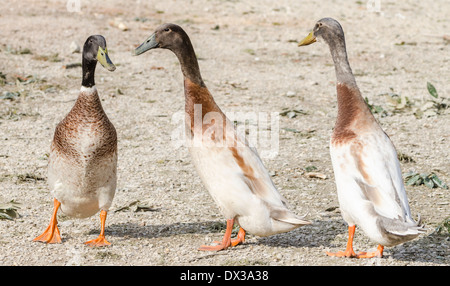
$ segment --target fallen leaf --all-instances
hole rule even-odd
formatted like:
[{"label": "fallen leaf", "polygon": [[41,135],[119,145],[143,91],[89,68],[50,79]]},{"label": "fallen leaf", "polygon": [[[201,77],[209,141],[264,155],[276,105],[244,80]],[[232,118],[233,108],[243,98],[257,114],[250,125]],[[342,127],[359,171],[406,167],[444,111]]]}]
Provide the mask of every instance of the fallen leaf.
[{"label": "fallen leaf", "polygon": [[323,179],[327,179],[327,176],[325,174],[318,172],[309,172],[305,173],[305,176],[309,178],[316,178]]},{"label": "fallen leaf", "polygon": [[433,96],[435,98],[439,97],[438,96],[436,89],[430,82],[427,82],[427,87],[428,91],[432,97]]},{"label": "fallen leaf", "polygon": [[317,167],[315,166],[307,166],[306,168],[305,166],[305,171],[308,172],[316,171],[317,169]]},{"label": "fallen leaf", "polygon": [[439,179],[436,174],[432,173],[430,176],[430,177],[437,186],[444,189],[448,189],[448,186]]},{"label": "fallen leaf", "polygon": [[136,201],[133,201],[127,205],[119,208],[113,211],[116,212],[128,210],[132,210],[134,212],[139,212],[154,211],[158,211],[159,209],[151,206],[144,202],[140,202],[139,200],[134,200]]},{"label": "fallen leaf", "polygon": [[296,116],[296,114],[308,115],[306,114],[308,113],[302,110],[298,110],[294,109],[292,110],[287,110],[280,113],[279,115],[284,116],[289,116],[287,117],[292,118]]},{"label": "fallen leaf", "polygon": [[16,211],[21,208],[19,207],[20,203],[16,202],[13,200],[9,201],[11,202],[4,203],[0,203],[0,219],[4,219],[13,220],[13,219],[18,217],[19,215],[20,214]]},{"label": "fallen leaf", "polygon": [[69,63],[71,64],[63,65],[64,70],[65,69],[69,69],[78,67],[82,67],[82,64],[80,63]]}]

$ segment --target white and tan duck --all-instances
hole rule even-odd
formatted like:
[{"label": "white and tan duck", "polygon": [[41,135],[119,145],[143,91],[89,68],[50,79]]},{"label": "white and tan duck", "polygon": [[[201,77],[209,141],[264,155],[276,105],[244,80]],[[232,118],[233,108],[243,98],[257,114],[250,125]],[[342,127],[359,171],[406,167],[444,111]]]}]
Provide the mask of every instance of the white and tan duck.
[{"label": "white and tan duck", "polygon": [[[182,28],[174,24],[164,24],[156,29],[154,33],[134,51],[136,56],[151,49],[158,48],[169,49],[176,55],[180,63],[184,79],[186,126],[189,150],[194,164],[204,184],[227,221],[226,231],[222,241],[218,245],[200,246],[199,250],[216,251],[226,249],[231,246],[244,242],[246,232],[259,236],[267,236],[292,230],[303,225],[311,223],[291,212],[286,206],[286,201],[280,194],[274,185],[268,173],[255,149],[250,147],[245,139],[239,137],[233,125],[217,105],[202,79],[197,59],[189,37]],[[231,239],[232,229],[235,222],[241,227],[235,239]]]},{"label": "white and tan duck", "polygon": [[[335,66],[338,110],[337,118],[331,138],[330,145],[330,151],[337,189],[338,198],[343,219],[347,222],[349,235],[346,250],[334,253],[326,252],[331,256],[367,258],[374,257],[382,257],[384,246],[394,246],[413,239],[423,232],[424,228],[414,221],[411,214],[396,150],[390,139],[377,122],[360,93],[348,61],[343,29],[337,21],[331,18],[325,18],[318,21],[309,35],[299,43],[299,46],[313,44],[317,39],[323,39],[329,46]],[[379,244],[376,251],[355,253],[353,249],[353,239],[356,226],[360,227],[371,240]]]},{"label": "white and tan duck", "polygon": [[62,121],[57,125],[51,147],[48,165],[48,183],[54,198],[54,209],[50,223],[46,230],[33,240],[48,243],[61,243],[61,236],[57,224],[57,213],[59,208],[68,216],[79,218],[84,218],[92,216],[100,210],[101,229],[99,237],[85,243],[90,246],[100,246],[111,245],[104,236],[107,212],[115,195],[117,166],[117,136],[115,128],[109,120],[102,107],[95,84],[94,75],[97,62],[110,71],[114,71],[115,67],[109,58],[104,37],[100,35],[93,35],[88,38],[84,44],[82,56],[82,84],[80,93],[72,109]]}]

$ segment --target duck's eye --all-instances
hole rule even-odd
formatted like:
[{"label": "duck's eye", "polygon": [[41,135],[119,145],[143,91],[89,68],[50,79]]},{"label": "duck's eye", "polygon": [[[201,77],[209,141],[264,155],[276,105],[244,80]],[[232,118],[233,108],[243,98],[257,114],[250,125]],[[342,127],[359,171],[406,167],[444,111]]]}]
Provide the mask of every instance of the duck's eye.
[{"label": "duck's eye", "polygon": [[169,32],[170,30],[170,28],[165,28],[164,30],[165,32]]}]

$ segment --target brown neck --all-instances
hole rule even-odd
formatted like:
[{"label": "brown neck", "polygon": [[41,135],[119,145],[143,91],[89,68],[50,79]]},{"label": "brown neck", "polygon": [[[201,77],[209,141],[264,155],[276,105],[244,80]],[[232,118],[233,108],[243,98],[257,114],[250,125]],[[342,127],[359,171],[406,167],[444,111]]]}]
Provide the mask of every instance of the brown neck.
[{"label": "brown neck", "polygon": [[[181,32],[183,44],[170,48],[178,58],[184,78],[186,125],[190,125],[191,131],[194,130],[194,123],[202,124],[202,129],[209,124],[203,122],[205,115],[211,112],[216,112],[220,116],[222,120],[226,120],[225,116],[215,102],[202,79],[198,62],[194,49],[190,40],[186,33]],[[212,114],[213,117],[218,115],[216,114]],[[195,122],[199,120],[202,122]]]},{"label": "brown neck", "polygon": [[372,125],[375,120],[361,94],[357,86],[357,84],[348,60],[346,49],[344,34],[339,24],[337,32],[324,34],[323,37],[329,46],[335,68],[337,84],[336,83],[337,93],[338,112],[333,134],[333,142],[342,142],[355,137],[357,133]]},{"label": "brown neck", "polygon": [[347,55],[344,35],[342,31],[339,33],[333,34],[327,36],[324,38],[330,47],[330,50],[335,67],[336,78],[337,82],[336,86],[337,90],[338,114],[335,129],[339,130],[343,130],[351,126],[354,121],[363,120],[362,114],[371,113],[370,112],[357,86],[357,84],[349,63]]},{"label": "brown neck", "polygon": [[343,141],[354,138],[358,132],[362,131],[376,122],[366,103],[360,93],[359,89],[355,86],[349,86],[345,84],[337,84],[337,94],[338,112],[333,134],[333,141]]},{"label": "brown neck", "polygon": [[194,120],[195,116],[200,116],[200,114],[195,114],[195,112],[199,112],[201,109],[201,120],[203,121],[205,115],[210,112],[217,112],[223,114],[206,87],[193,82],[188,78],[184,78],[185,104],[185,108],[186,116],[188,116],[191,123],[192,129],[194,125]]},{"label": "brown neck", "polygon": [[360,94],[358,89],[350,87],[344,84],[337,84],[337,97],[338,111],[336,123],[335,127],[340,129],[349,127],[350,125],[356,118],[362,108],[361,103],[362,98]]}]

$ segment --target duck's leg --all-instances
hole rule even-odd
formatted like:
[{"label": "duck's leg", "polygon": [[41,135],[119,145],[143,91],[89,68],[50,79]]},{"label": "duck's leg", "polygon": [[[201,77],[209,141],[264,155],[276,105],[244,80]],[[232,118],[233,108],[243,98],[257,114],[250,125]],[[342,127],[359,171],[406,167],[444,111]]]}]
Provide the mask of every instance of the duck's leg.
[{"label": "duck's leg", "polygon": [[228,220],[227,221],[227,225],[226,230],[222,241],[219,245],[211,246],[203,245],[197,250],[208,251],[217,251],[224,250],[231,246],[231,236],[232,230],[234,223],[234,219],[230,219]]},{"label": "duck's leg", "polygon": [[[246,233],[244,229],[242,228],[240,228],[238,233],[235,239],[231,239],[231,246],[233,246],[233,247],[239,244],[244,242],[245,240],[245,235]],[[222,242],[218,241],[214,241],[213,243],[219,244]]]},{"label": "duck's leg", "polygon": [[353,240],[356,227],[355,225],[348,227],[348,232],[349,234],[346,249],[345,251],[340,251],[335,253],[327,252],[325,253],[330,256],[343,257],[356,257],[356,255],[354,251],[353,250]]},{"label": "duck's leg", "polygon": [[92,247],[93,246],[98,247],[102,246],[106,246],[111,245],[106,239],[104,234],[105,232],[105,223],[107,215],[107,213],[105,210],[101,210],[100,214],[101,226],[101,230],[99,235],[98,238],[86,242],[84,243]]},{"label": "duck's leg", "polygon": [[357,258],[370,258],[377,257],[381,258],[383,256],[383,252],[384,248],[382,245],[378,245],[377,250],[372,252],[362,252],[358,253]]},{"label": "duck's leg", "polygon": [[47,243],[61,243],[61,238],[59,230],[57,226],[57,212],[61,204],[55,197],[54,200],[54,208],[52,216],[49,225],[43,233],[37,237],[32,240],[35,241],[39,241]]},{"label": "duck's leg", "polygon": [[236,239],[231,240],[231,246],[233,246],[233,247],[239,244],[244,242],[245,240],[245,235],[246,233],[244,229],[242,228],[240,228],[238,233]]}]

